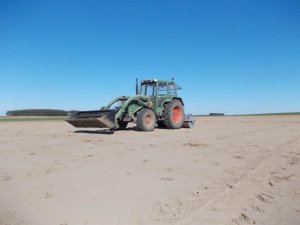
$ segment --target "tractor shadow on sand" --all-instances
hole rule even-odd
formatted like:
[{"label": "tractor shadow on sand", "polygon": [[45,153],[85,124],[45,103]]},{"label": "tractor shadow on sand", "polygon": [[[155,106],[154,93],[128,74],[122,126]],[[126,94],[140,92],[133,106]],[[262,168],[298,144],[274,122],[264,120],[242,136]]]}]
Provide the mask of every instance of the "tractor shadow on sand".
[{"label": "tractor shadow on sand", "polygon": [[105,130],[82,130],[74,131],[74,133],[78,133],[93,134],[102,134],[109,135],[114,134],[115,131],[113,130],[107,129],[103,129]]},{"label": "tractor shadow on sand", "polygon": [[111,135],[115,133],[115,132],[130,131],[138,131],[136,127],[131,127],[129,128],[128,128],[120,130],[107,129],[95,130],[78,130],[73,132],[73,133],[77,133],[94,134],[98,134]]}]

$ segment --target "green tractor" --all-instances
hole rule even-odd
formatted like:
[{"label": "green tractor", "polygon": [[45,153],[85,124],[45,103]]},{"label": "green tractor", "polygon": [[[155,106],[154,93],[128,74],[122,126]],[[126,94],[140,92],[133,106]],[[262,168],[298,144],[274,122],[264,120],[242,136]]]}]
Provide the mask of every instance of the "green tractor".
[{"label": "green tractor", "polygon": [[108,128],[114,130],[126,128],[129,122],[135,122],[139,131],[153,131],[157,124],[158,128],[177,129],[182,127],[189,128],[193,128],[195,121],[191,114],[186,116],[185,117],[183,105],[184,107],[183,99],[177,96],[177,91],[181,89],[175,82],[173,78],[172,81],[150,80],[145,80],[141,81],[140,89],[138,86],[138,81],[136,81],[136,96],[121,96],[111,101],[108,105],[103,107],[99,110],[91,111],[82,111],[78,112],[66,120],[67,122],[76,127]]}]

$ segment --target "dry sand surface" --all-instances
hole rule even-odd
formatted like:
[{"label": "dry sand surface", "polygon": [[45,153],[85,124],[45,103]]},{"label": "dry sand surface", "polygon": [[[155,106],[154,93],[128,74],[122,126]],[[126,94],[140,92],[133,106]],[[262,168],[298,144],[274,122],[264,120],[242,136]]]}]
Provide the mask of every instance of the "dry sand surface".
[{"label": "dry sand surface", "polygon": [[0,225],[155,225],[263,224],[274,225],[278,224],[291,225],[300,225],[300,116],[261,116],[257,117],[198,117],[195,129],[166,130],[157,128],[154,132],[138,132],[132,129],[117,132],[112,135],[90,129],[77,129],[62,121],[34,122],[0,122]]}]

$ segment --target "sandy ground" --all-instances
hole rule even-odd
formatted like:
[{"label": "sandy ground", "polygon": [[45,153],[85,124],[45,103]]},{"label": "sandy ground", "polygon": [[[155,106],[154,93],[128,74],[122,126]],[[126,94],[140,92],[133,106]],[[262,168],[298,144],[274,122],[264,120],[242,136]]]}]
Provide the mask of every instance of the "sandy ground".
[{"label": "sandy ground", "polygon": [[138,132],[132,129],[117,132],[112,135],[90,129],[77,129],[62,121],[38,122],[0,122],[0,225],[9,225],[147,225],[254,224],[277,224],[300,225],[300,116],[262,116],[260,117],[207,117],[197,118],[196,128],[192,129],[169,130],[157,129],[152,133]]}]

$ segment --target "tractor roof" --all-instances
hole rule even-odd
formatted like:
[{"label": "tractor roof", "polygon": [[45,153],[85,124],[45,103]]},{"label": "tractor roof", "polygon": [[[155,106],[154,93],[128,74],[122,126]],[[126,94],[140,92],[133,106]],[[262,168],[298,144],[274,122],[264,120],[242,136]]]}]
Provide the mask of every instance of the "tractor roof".
[{"label": "tractor roof", "polygon": [[141,83],[142,84],[156,83],[167,84],[165,85],[170,84],[175,84],[176,88],[176,90],[181,90],[182,88],[177,85],[176,85],[174,80],[170,81],[162,80],[153,79],[151,80],[142,80]]},{"label": "tractor roof", "polygon": [[167,81],[161,80],[154,79],[150,80],[142,80],[141,83],[157,83],[155,82],[164,83],[172,83],[175,81]]}]

